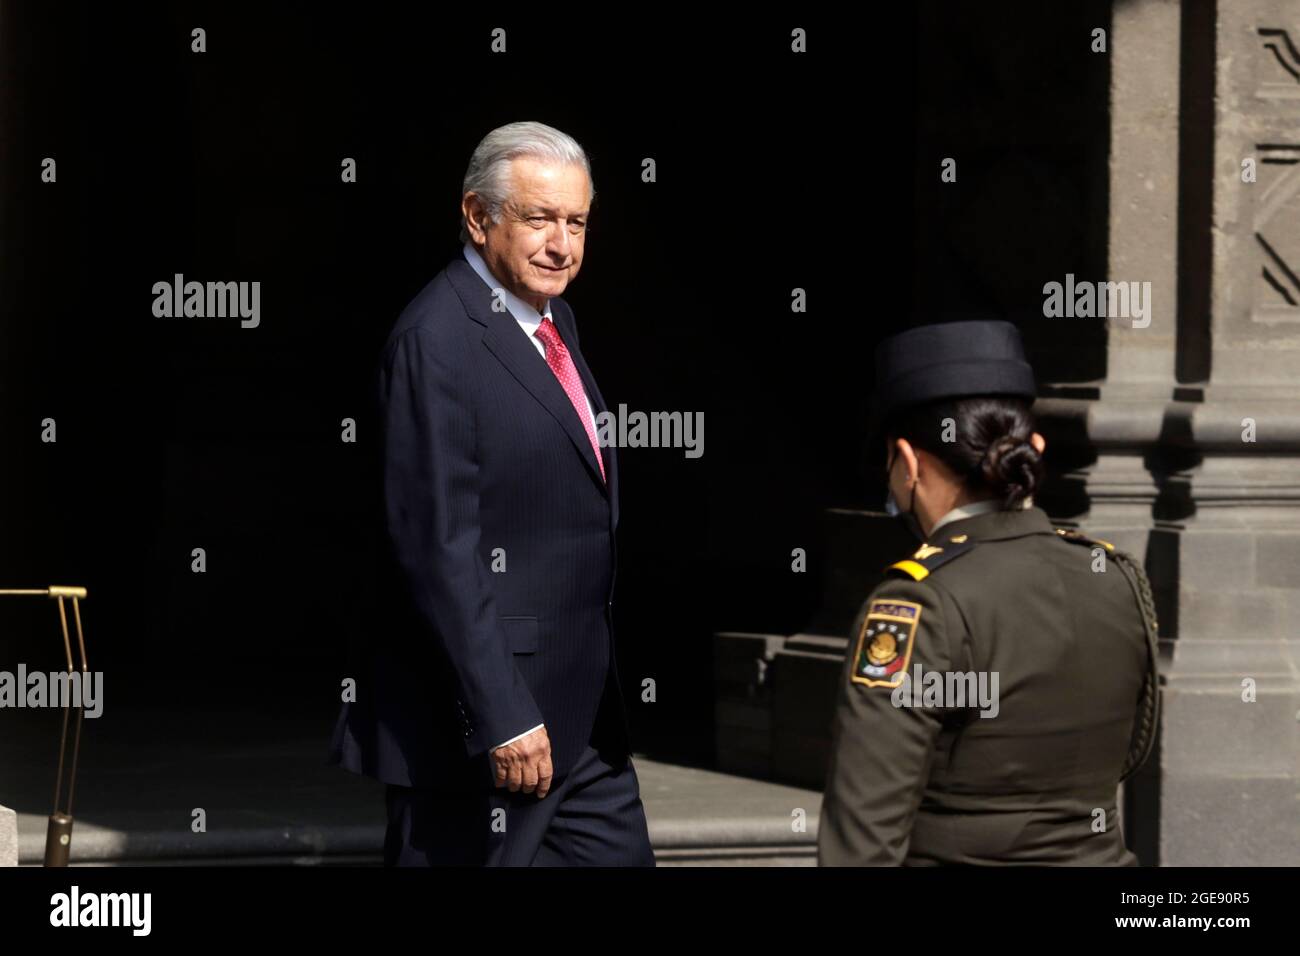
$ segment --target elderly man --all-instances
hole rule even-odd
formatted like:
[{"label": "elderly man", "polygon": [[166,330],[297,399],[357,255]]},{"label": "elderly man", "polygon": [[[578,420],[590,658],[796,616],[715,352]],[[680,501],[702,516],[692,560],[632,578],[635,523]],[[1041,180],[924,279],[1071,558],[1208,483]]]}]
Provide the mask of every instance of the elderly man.
[{"label": "elderly man", "polygon": [[594,418],[607,407],[581,354],[573,310],[560,296],[579,272],[594,189],[585,152],[570,136],[540,123],[520,121],[489,132],[472,154],[462,192],[462,252],[407,305],[388,338],[380,370],[383,495],[396,620],[372,641],[354,702],[345,703],[334,735],[331,760],[388,783],[386,864],[653,865],[614,658],[612,616],[618,483],[615,449],[598,444]]}]

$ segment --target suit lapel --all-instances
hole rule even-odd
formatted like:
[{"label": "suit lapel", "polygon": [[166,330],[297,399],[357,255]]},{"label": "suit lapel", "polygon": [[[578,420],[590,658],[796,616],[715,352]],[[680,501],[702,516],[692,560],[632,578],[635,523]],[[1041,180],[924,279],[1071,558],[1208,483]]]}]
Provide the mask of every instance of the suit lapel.
[{"label": "suit lapel", "polygon": [[[602,479],[589,438],[567,394],[546,362],[509,312],[494,312],[491,307],[492,295],[476,272],[460,255],[448,265],[447,275],[472,320],[485,327],[484,344],[521,384],[561,425],[597,482],[608,495],[610,490]],[[589,372],[577,351],[571,348],[570,352],[587,389],[594,389]],[[589,391],[594,405],[600,410],[595,391]]]}]

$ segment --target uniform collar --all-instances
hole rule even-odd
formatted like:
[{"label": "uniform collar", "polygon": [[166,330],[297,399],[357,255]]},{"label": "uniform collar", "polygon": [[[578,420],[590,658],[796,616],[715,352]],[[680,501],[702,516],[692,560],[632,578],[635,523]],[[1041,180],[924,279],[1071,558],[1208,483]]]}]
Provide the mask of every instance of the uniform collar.
[{"label": "uniform collar", "polygon": [[932,530],[926,542],[941,547],[956,538],[973,541],[987,541],[1008,539],[1037,534],[1056,534],[1055,529],[1047,515],[1041,508],[1035,506],[1023,509],[1006,510],[986,510],[946,522]]}]

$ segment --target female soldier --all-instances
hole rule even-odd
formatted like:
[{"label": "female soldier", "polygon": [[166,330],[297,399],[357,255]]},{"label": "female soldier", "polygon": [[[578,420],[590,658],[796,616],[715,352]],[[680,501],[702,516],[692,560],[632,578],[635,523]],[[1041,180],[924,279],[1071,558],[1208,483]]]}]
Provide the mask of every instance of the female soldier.
[{"label": "female soldier", "polygon": [[819,861],[824,865],[998,863],[1136,865],[1117,826],[1117,784],[1141,763],[1150,747],[1156,718],[1155,619],[1143,571],[1127,554],[1075,532],[1057,531],[1031,498],[1042,479],[1045,440],[1032,429],[1034,382],[1015,327],[1006,322],[961,322],[913,329],[887,340],[877,351],[877,408],[887,440],[890,504],[907,512],[924,544],[911,558],[894,564],[864,605],[852,630],[834,725],[831,762],[819,827]]}]

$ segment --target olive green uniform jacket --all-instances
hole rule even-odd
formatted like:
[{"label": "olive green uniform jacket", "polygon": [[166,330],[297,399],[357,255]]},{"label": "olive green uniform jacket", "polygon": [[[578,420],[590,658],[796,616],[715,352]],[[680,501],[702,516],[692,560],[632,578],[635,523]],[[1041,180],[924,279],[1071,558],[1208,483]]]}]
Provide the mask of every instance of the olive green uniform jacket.
[{"label": "olive green uniform jacket", "polygon": [[[817,833],[821,865],[1047,864],[1136,865],[1121,836],[1115,799],[1152,653],[1141,607],[1109,544],[1065,539],[1040,508],[984,513],[948,523],[870,595],[855,623],[840,684],[828,780]],[[923,675],[939,672],[941,685]]]}]

